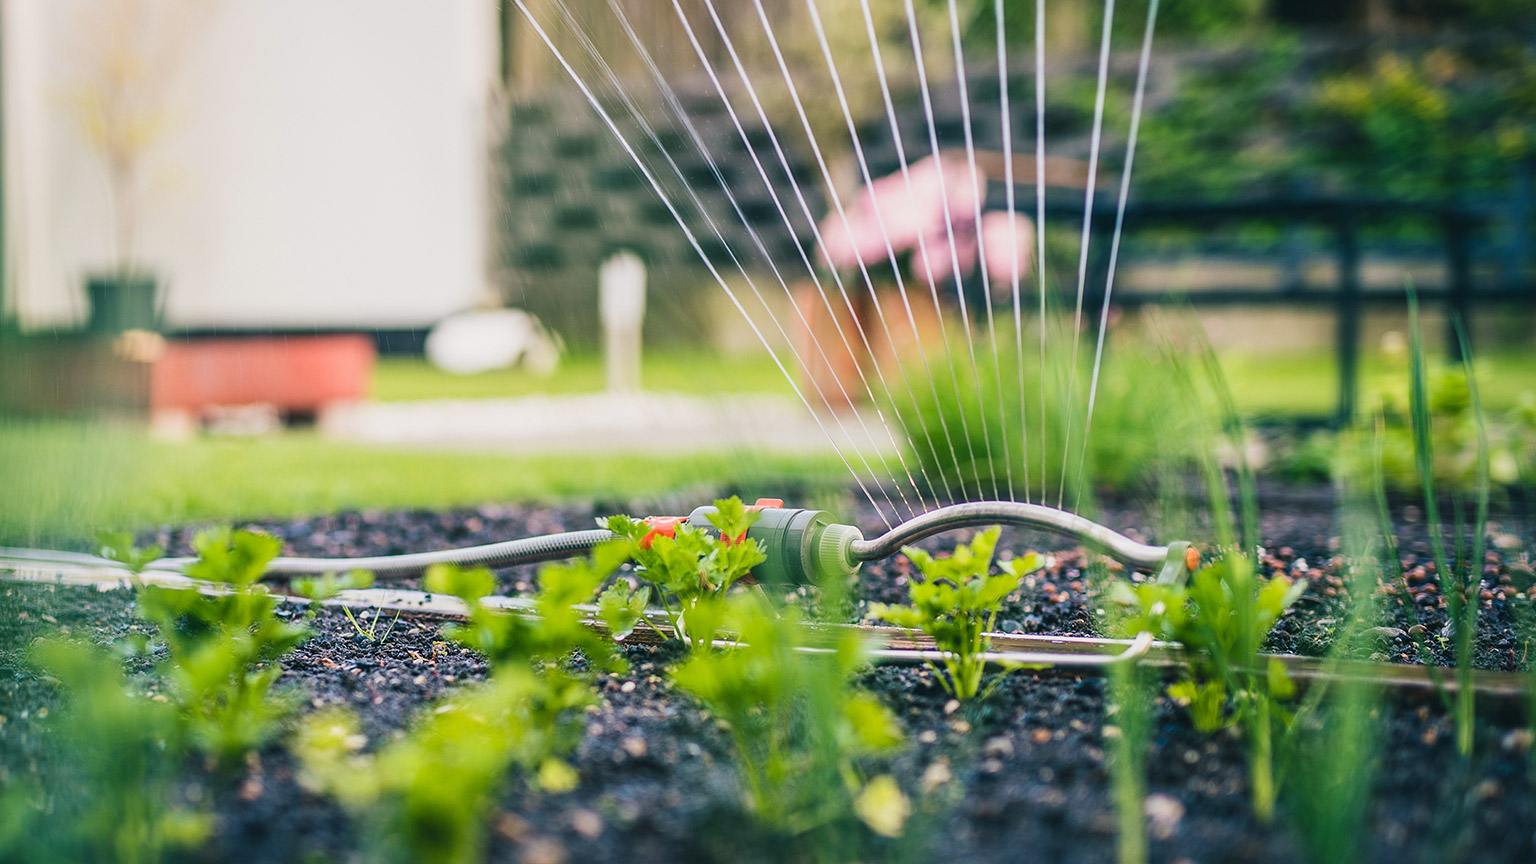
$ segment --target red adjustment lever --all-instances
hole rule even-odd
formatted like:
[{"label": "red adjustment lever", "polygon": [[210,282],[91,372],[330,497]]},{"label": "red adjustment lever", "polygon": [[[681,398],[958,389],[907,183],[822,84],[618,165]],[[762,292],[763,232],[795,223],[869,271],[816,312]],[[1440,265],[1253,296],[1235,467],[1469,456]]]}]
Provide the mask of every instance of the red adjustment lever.
[{"label": "red adjustment lever", "polygon": [[637,543],[641,549],[649,550],[655,538],[661,536],[669,538],[675,538],[677,528],[686,522],[687,517],[648,517],[642,521],[652,529]]}]

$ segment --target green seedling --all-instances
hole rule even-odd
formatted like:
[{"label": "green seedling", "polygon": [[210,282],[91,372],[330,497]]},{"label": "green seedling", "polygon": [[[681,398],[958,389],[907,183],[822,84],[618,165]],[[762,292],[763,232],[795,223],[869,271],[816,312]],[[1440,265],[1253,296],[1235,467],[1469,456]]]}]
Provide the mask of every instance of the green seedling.
[{"label": "green seedling", "polygon": [[[331,793],[349,810],[370,820],[374,856],[380,860],[466,862],[483,860],[486,824],[510,769],[520,768],[534,787],[554,793],[571,790],[580,778],[564,759],[581,741],[583,711],[597,701],[586,674],[570,670],[565,663],[575,651],[587,657],[590,668],[623,669],[623,659],[589,627],[578,605],[588,600],[625,557],[621,543],[599,548],[590,559],[545,567],[540,573],[535,617],[516,615],[484,603],[496,584],[490,570],[438,565],[427,572],[424,583],[429,591],[460,597],[468,611],[467,623],[447,629],[448,637],[486,656],[493,663],[489,682],[448,698],[417,723],[407,735],[369,753],[356,716],[341,710],[311,716],[302,726],[295,744],[303,769],[300,781],[314,791]],[[605,617],[611,627],[628,616],[616,611]]]},{"label": "green seedling", "polygon": [[943,655],[942,667],[929,663],[945,691],[963,702],[979,696],[994,619],[1005,597],[1017,590],[1024,576],[1043,567],[1042,558],[1032,554],[1011,562],[1006,573],[990,573],[999,531],[998,527],[977,534],[969,544],[961,543],[950,557],[936,558],[919,549],[907,548],[903,550],[923,575],[923,580],[910,582],[911,606],[873,605],[870,615],[902,627],[919,629],[931,637]]},{"label": "green seedling", "polygon": [[[485,568],[465,569],[450,565],[436,565],[427,571],[424,584],[428,591],[454,596],[464,601],[468,612],[466,624],[445,628],[445,636],[485,656],[496,667],[514,664],[552,668],[579,650],[596,668],[623,669],[623,661],[611,644],[589,626],[585,615],[575,607],[592,599],[601,583],[624,561],[622,544],[608,544],[596,550],[591,558],[545,566],[539,573],[540,590],[535,599],[535,616],[519,615],[485,604],[484,599],[495,589],[495,577]],[[615,620],[625,617],[615,613]]]},{"label": "green seedling", "polygon": [[[342,591],[365,589],[374,585],[374,576],[370,571],[354,570],[340,575],[328,573],[316,578],[296,579],[291,586],[293,593],[311,600],[311,612],[316,611],[320,604],[339,595]],[[381,635],[378,630],[383,610],[382,606],[375,609],[371,621],[364,612],[360,620],[348,606],[341,606],[342,611],[358,637],[370,643],[383,643],[393,631],[401,612],[397,610],[390,623]]]},{"label": "green seedling", "polygon": [[741,639],[737,646],[720,651],[698,651],[674,671],[673,680],[728,725],[744,787],[744,807],[768,830],[814,844],[836,842],[847,835],[838,830],[852,815],[882,837],[901,835],[910,804],[889,776],[865,781],[856,766],[861,757],[896,747],[902,738],[894,718],[874,696],[849,690],[848,679],[864,661],[859,643],[850,634],[828,654],[807,654],[798,650],[807,635],[795,609],[777,615],[763,598],[753,595],[737,595],[727,600],[724,624]]},{"label": "green seedling", "polygon": [[1265,822],[1273,817],[1276,789],[1273,764],[1274,726],[1286,726],[1291,716],[1282,706],[1296,691],[1283,665],[1276,660],[1260,664],[1259,647],[1278,619],[1304,591],[1305,585],[1281,576],[1266,580],[1255,575],[1250,557],[1230,552],[1192,574],[1188,586],[1153,583],[1114,583],[1110,598],[1132,610],[1124,624],[1127,633],[1150,632],[1181,643],[1189,659],[1184,678],[1168,688],[1169,696],[1188,709],[1195,727],[1205,733],[1240,724],[1247,732],[1250,751],[1250,780],[1255,814]]},{"label": "green seedling", "polygon": [[711,645],[720,631],[726,593],[767,558],[758,542],[745,536],[760,514],[746,509],[738,497],[715,501],[716,510],[707,517],[719,535],[686,525],[677,526],[672,537],[654,532],[649,524],[622,516],[609,517],[605,526],[621,537],[624,556],[634,562],[637,575],[652,585],[672,627],[696,650]]},{"label": "green seedling", "polygon": [[162,556],[164,547],[157,545],[142,548],[136,545],[131,534],[124,532],[97,531],[96,536],[99,556],[117,562],[137,577],[148,565]]},{"label": "green seedling", "polygon": [[592,698],[586,686],[551,690],[543,677],[526,668],[498,668],[486,684],[460,693],[435,706],[406,734],[369,753],[357,717],[344,710],[321,712],[306,719],[296,734],[294,747],[301,764],[300,782],[313,792],[331,794],[349,811],[363,818],[370,860],[439,862],[459,864],[484,860],[486,825],[512,766],[532,768],[534,784],[550,792],[566,791],[576,784],[575,770],[553,753],[570,751],[577,739],[568,723],[552,727],[548,721],[552,713],[576,718]]},{"label": "green seedling", "polygon": [[222,587],[224,593],[206,594],[194,589],[142,585],[137,592],[139,614],[156,625],[168,655],[159,667],[190,731],[191,741],[211,757],[227,765],[270,740],[289,708],[287,700],[272,698],[272,688],[282,669],[277,661],[310,635],[308,627],[283,620],[277,614],[278,599],[256,581],[280,549],[280,541],[266,534],[221,528],[202,532],[193,541],[200,558],[186,568],[187,576]]},{"label": "green seedling", "polygon": [[652,593],[651,585],[643,585],[633,590],[625,583],[617,581],[599,596],[597,607],[598,615],[603,622],[610,637],[617,641],[624,641],[646,618],[646,608]]},{"label": "green seedling", "polygon": [[40,780],[34,784],[14,778],[0,794],[0,859],[11,861],[111,861],[129,864],[153,864],[204,840],[212,824],[209,815],[175,804],[175,779],[184,733],[173,706],[135,693],[123,678],[120,657],[96,648],[53,639],[40,641],[31,648],[32,663],[61,686],[66,700],[46,720],[47,758]]},{"label": "green seedling", "polygon": [[[432,568],[426,575],[427,589],[460,597],[469,609],[467,624],[445,629],[446,636],[489,658],[493,680],[517,679],[517,711],[520,722],[515,762],[534,772],[542,785],[559,787],[575,775],[560,759],[578,744],[581,732],[579,711],[595,700],[588,678],[595,671],[623,672],[628,666],[613,644],[593,629],[578,605],[589,601],[602,583],[623,560],[622,544],[608,544],[596,550],[591,558],[546,566],[540,571],[534,616],[517,615],[485,605],[484,598],[494,587],[494,577],[485,569],[468,570],[444,565]],[[577,652],[587,660],[587,672],[574,671],[567,661]]]}]

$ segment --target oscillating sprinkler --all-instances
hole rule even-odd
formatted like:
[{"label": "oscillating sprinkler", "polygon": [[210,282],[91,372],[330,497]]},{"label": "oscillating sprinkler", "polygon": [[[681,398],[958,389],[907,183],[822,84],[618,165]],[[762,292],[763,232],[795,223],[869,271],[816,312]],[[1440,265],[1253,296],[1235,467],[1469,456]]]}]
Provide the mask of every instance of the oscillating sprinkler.
[{"label": "oscillating sprinkler", "polygon": [[[858,527],[840,522],[828,511],[784,506],[783,500],[762,498],[747,508],[759,514],[745,536],[758,542],[767,558],[752,571],[758,582],[779,586],[840,584],[853,577],[865,562],[891,557],[908,544],[949,530],[1003,524],[1045,531],[1072,539],[1136,572],[1155,573],[1159,583],[1182,583],[1199,563],[1199,554],[1189,543],[1180,541],[1161,546],[1144,544],[1076,514],[1041,505],[1004,501],[969,502],[940,507],[900,524],[877,537],[865,538]],[[357,558],[276,557],[265,569],[263,578],[315,575],[365,569],[382,581],[419,575],[437,564],[498,568],[580,557],[619,536],[603,527],[450,550]],[[1018,650],[986,652],[981,659],[1004,664],[1088,667],[1135,661],[1153,646],[1154,634],[1144,631],[1131,640],[1096,640],[1092,646],[1072,637],[1050,637],[1052,644],[1033,651]],[[706,504],[683,516],[651,517],[642,521],[650,528],[646,538],[674,536],[681,526],[716,534],[708,518],[717,509]],[[52,551],[0,548],[0,559],[88,567],[116,566],[114,562],[94,556]],[[944,657],[941,651],[916,646],[871,648],[869,657],[885,662],[928,662]],[[151,563],[147,570],[179,572],[196,559],[167,557]],[[501,598],[506,609],[521,608],[516,598]],[[831,649],[802,646],[813,653]]]},{"label": "oscillating sprinkler", "polygon": [[[847,580],[866,562],[891,557],[907,545],[927,537],[957,529],[1002,524],[1045,531],[1073,539],[1135,571],[1157,574],[1159,581],[1180,582],[1198,562],[1198,555],[1187,541],[1161,546],[1143,544],[1074,513],[1039,505],[1005,501],[970,502],[944,506],[900,524],[878,537],[867,540],[856,526],[839,522],[829,511],[786,507],[781,499],[761,498],[747,508],[760,514],[746,536],[759,542],[768,559],[753,571],[759,581],[772,584],[832,584],[827,580]],[[336,559],[281,557],[273,560],[265,573],[270,576],[312,575],[355,569],[371,570],[379,580],[417,576],[436,563],[496,568],[578,557],[617,536],[606,529],[599,528],[546,535],[460,549],[398,555]],[[706,504],[683,516],[651,517],[645,520],[653,535],[673,535],[680,525],[715,533],[707,517],[716,509]],[[154,569],[178,569],[194,559],[180,558],[156,561]]]}]

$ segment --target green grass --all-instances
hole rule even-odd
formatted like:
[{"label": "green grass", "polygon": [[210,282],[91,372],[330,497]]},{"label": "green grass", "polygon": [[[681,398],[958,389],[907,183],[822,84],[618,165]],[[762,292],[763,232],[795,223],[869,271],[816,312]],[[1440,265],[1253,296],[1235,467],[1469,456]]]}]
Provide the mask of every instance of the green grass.
[{"label": "green grass", "polygon": [[[374,378],[373,397],[384,402],[444,398],[478,398],[511,397],[540,393],[560,394],[598,392],[605,388],[602,359],[594,356],[571,356],[549,377],[539,377],[518,368],[471,375],[455,375],[438,370],[420,358],[380,357]],[[1336,407],[1338,378],[1334,353],[1326,349],[1305,352],[1279,353],[1223,351],[1220,358],[1239,412],[1246,416],[1331,416]],[[642,385],[649,390],[702,394],[773,393],[789,396],[791,392],[782,374],[767,355],[758,351],[728,357],[700,351],[657,354],[644,358]],[[1536,388],[1536,353],[1505,350],[1478,354],[1479,385],[1485,408],[1496,412],[1516,405],[1522,393]],[[1407,360],[1375,353],[1362,358],[1360,381],[1361,398],[1389,383],[1404,380]]]},{"label": "green grass", "polygon": [[360,446],[327,441],[303,432],[248,439],[202,438],[180,443],[157,441],[127,430],[70,423],[0,425],[0,474],[8,478],[0,502],[0,545],[77,543],[99,529],[133,529],[155,524],[309,515],[349,508],[442,508],[500,501],[551,501],[597,497],[624,499],[697,488],[702,500],[725,487],[740,487],[745,494],[775,495],[788,483],[815,488],[845,484],[847,473],[835,457],[734,452],[661,456],[612,453],[521,456],[506,453],[430,452]]},{"label": "green grass", "polygon": [[[381,357],[376,366],[372,390],[373,398],[383,401],[404,401],[447,398],[460,399],[511,397],[542,393],[561,394],[599,392],[605,389],[605,370],[600,356],[578,355],[564,357],[558,369],[550,375],[542,377],[518,368],[467,375],[457,375],[441,371],[420,357]],[[760,393],[791,394],[787,381],[766,353],[756,352],[729,356],[700,351],[653,354],[645,357],[642,366],[642,387],[650,391],[705,394]]]},{"label": "green grass", "polygon": [[[1246,416],[1331,416],[1336,409],[1338,373],[1334,354],[1326,350],[1285,354],[1222,352],[1221,360],[1238,408]],[[1515,406],[1523,393],[1536,389],[1536,354],[1506,350],[1479,353],[1477,360],[1478,382],[1484,408],[1496,412]],[[1374,354],[1362,358],[1359,380],[1361,399],[1386,386],[1400,385],[1407,373],[1407,359]]]}]

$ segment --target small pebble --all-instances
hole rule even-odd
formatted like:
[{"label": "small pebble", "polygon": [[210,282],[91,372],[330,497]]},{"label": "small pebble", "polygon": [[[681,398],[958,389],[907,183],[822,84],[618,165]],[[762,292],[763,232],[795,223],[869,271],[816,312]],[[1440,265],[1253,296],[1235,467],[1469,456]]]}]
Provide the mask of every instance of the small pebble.
[{"label": "small pebble", "polygon": [[951,781],[953,776],[947,760],[941,759],[930,764],[925,770],[920,783],[923,793],[927,794],[937,787]]},{"label": "small pebble", "polygon": [[602,833],[603,827],[603,820],[595,811],[579,807],[570,814],[572,828],[579,834],[589,839],[594,839]]},{"label": "small pebble", "polygon": [[524,864],[565,864],[567,857],[567,853],[563,845],[552,839],[539,837],[531,839],[523,844],[518,860]]},{"label": "small pebble", "polygon": [[1156,839],[1166,840],[1172,837],[1185,814],[1185,806],[1177,799],[1163,793],[1155,793],[1147,796],[1144,803],[1144,810],[1150,824],[1152,834]]}]

